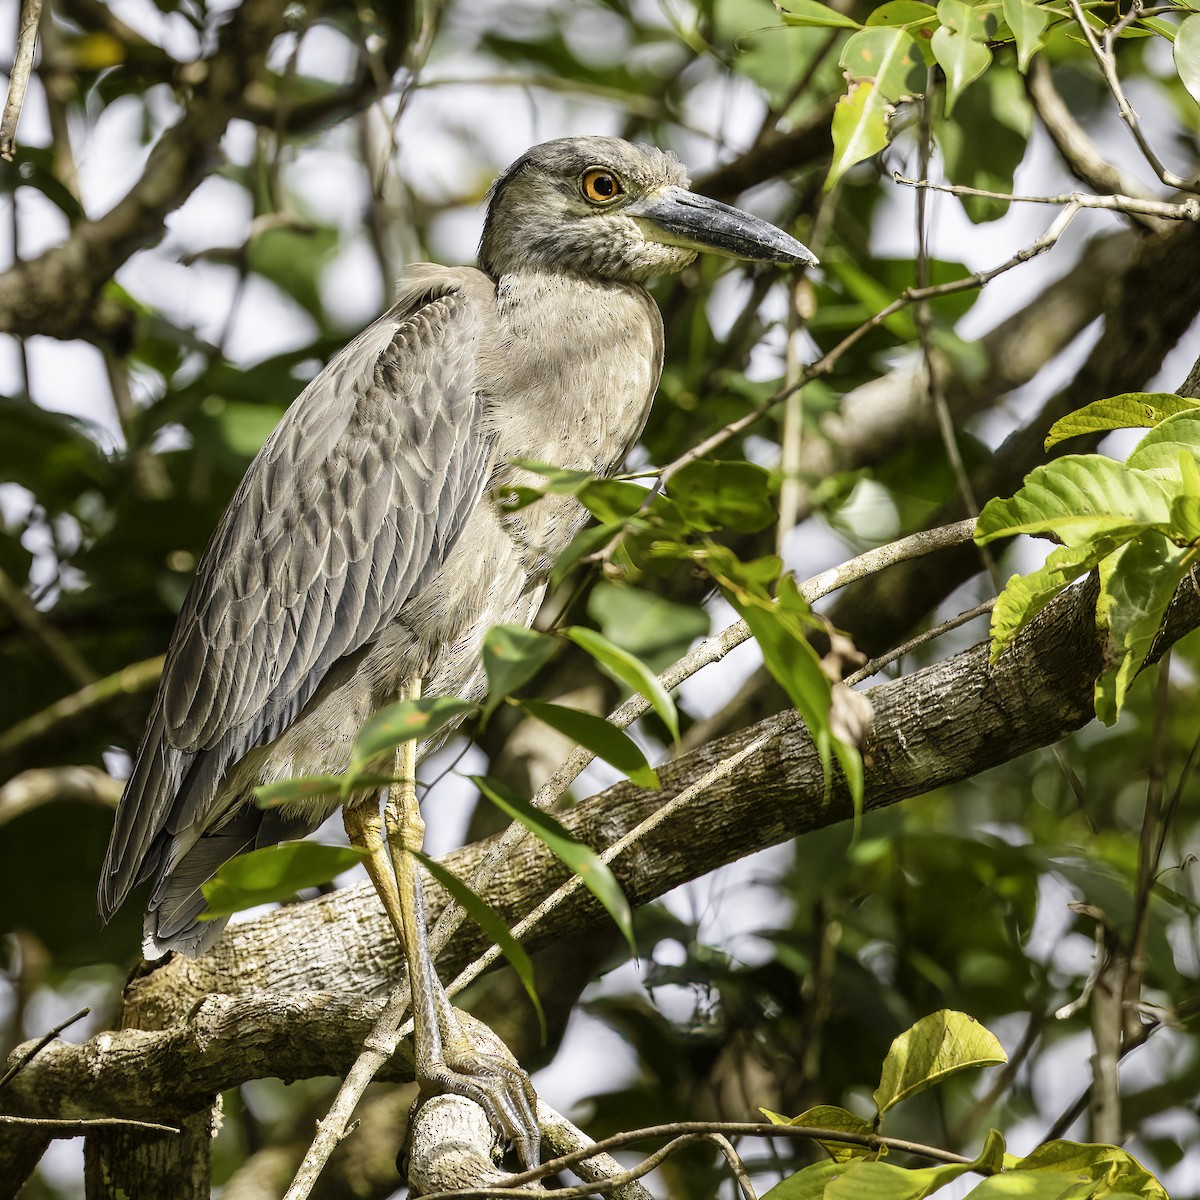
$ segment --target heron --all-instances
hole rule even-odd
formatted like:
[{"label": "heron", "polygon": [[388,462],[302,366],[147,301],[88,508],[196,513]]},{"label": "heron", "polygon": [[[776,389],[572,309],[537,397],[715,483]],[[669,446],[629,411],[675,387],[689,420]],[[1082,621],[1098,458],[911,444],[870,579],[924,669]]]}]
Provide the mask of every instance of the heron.
[{"label": "heron", "polygon": [[[202,886],[226,860],[249,850],[308,835],[344,802],[324,795],[264,810],[254,803],[254,788],[303,775],[345,772],[356,734],[376,711],[399,698],[484,695],[481,641],[494,624],[533,622],[554,562],[588,518],[574,498],[550,495],[516,512],[496,499],[532,477],[517,463],[531,460],[611,477],[645,425],[662,369],[664,325],[645,281],[682,270],[700,253],[807,267],[817,260],[798,240],[759,218],[690,191],[687,171],[675,154],[608,136],[551,140],[526,151],[491,187],[476,268],[421,264],[406,269],[391,308],[336,355],[293,402],[248,469],[201,558],[174,628],[145,735],[116,814],[99,887],[99,913],[106,922],[138,884],[150,880],[142,946],[146,958],[205,952],[221,933],[225,920],[205,919]],[[418,750],[408,742],[382,815],[379,792],[345,800],[343,821],[403,945],[413,1002],[415,1073],[423,1094],[449,1091],[477,1100],[528,1166],[537,1162],[538,1133],[529,1078],[471,1040],[446,996],[429,953],[418,860],[424,831],[414,784]]]}]

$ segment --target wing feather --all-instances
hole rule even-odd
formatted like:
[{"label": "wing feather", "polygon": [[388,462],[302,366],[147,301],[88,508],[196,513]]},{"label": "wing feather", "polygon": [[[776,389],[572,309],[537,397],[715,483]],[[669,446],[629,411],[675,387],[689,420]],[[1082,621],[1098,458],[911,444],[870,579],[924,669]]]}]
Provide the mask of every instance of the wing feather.
[{"label": "wing feather", "polygon": [[[110,916],[153,857],[161,880],[217,815],[211,808],[227,766],[285,729],[337,660],[372,642],[444,561],[468,516],[478,503],[490,468],[491,445],[482,427],[477,358],[489,315],[464,288],[445,282],[429,287],[367,329],[320,373],[293,404],[252,464],[215,532],[184,603],[168,653],[154,715],[117,815],[101,885],[101,912]],[[220,839],[232,848],[245,843],[246,833]]]}]

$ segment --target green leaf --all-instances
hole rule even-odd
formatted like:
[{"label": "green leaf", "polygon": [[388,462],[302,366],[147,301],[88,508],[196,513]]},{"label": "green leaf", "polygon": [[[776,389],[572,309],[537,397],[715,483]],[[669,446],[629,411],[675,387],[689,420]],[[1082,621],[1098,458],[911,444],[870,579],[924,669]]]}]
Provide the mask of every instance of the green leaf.
[{"label": "green leaf", "polygon": [[[1009,193],[1013,190],[1015,172],[1025,156],[1032,127],[1032,111],[1021,76],[1014,67],[998,65],[987,71],[976,86],[970,88],[959,98],[953,119],[936,118],[934,132],[945,163],[946,174],[953,183],[982,190]],[[977,223],[998,219],[1008,211],[1009,201],[985,197],[964,196],[959,199],[970,221]]]},{"label": "green leaf", "polygon": [[823,673],[818,655],[796,623],[776,607],[766,607],[742,601],[729,591],[727,597],[749,627],[763,653],[765,665],[784,689],[815,739],[828,745],[828,719],[831,689],[830,681]]},{"label": "green leaf", "polygon": [[700,459],[686,466],[671,479],[669,490],[683,517],[692,527],[705,532],[725,528],[747,533],[758,532],[775,522],[778,516],[771,497],[771,475],[765,469],[749,462]]},{"label": "green leaf", "polygon": [[745,602],[759,602],[769,607],[774,604],[770,590],[777,586],[782,576],[783,564],[779,556],[769,555],[749,560],[740,560],[729,547],[708,541],[688,549],[688,555],[724,588]]},{"label": "green leaf", "polygon": [[564,635],[581,647],[613,678],[643,696],[663,721],[675,742],[679,740],[678,715],[672,698],[651,670],[635,656],[614,644],[598,632],[582,627],[570,627],[563,630]]},{"label": "green leaf", "polygon": [[827,1185],[839,1176],[844,1169],[843,1165],[835,1161],[827,1161],[813,1164],[788,1177],[773,1187],[764,1195],[763,1200],[823,1200]]},{"label": "green leaf", "polygon": [[974,3],[969,0],[939,0],[936,11],[942,26],[952,32],[976,41],[987,41],[994,35],[998,27],[996,12],[1000,6],[995,3]]},{"label": "green leaf", "polygon": [[1200,408],[1200,401],[1172,394],[1135,392],[1122,394],[1093,402],[1055,422],[1048,434],[1044,445],[1047,450],[1070,437],[1127,428],[1152,428],[1174,414]]},{"label": "green leaf", "polygon": [[564,581],[571,571],[581,559],[600,550],[627,524],[623,521],[618,521],[586,527],[578,532],[556,561],[550,577],[551,588],[556,588]]},{"label": "green leaf", "polygon": [[[782,1125],[816,1127],[868,1135],[875,1131],[872,1123],[840,1107],[831,1105],[817,1105],[790,1119],[765,1109],[761,1110],[772,1123]],[[822,1138],[817,1140],[835,1162],[845,1162],[875,1153],[866,1146]]]},{"label": "green leaf", "polygon": [[1200,13],[1188,16],[1179,26],[1175,38],[1173,48],[1174,61],[1181,81],[1188,92],[1196,102],[1200,105]]},{"label": "green leaf", "polygon": [[1097,682],[1095,692],[1096,714],[1105,724],[1112,725],[1119,715],[1128,690],[1150,651],[1166,610],[1185,573],[1195,560],[1195,549],[1178,547],[1158,532],[1151,530],[1132,541],[1116,556],[1108,570],[1102,572],[1102,589],[1096,612],[1102,623],[1106,623],[1116,651],[1116,662]]},{"label": "green leaf", "polygon": [[1168,483],[1178,480],[1180,473],[1180,455],[1188,456],[1195,462],[1200,462],[1200,409],[1193,409],[1168,416],[1147,433],[1125,460],[1127,466],[1156,476]]},{"label": "green leaf", "polygon": [[509,816],[522,824],[551,850],[572,872],[580,877],[584,885],[603,906],[621,931],[635,958],[638,952],[634,936],[632,909],[619,883],[609,867],[592,849],[576,838],[551,814],[533,807],[529,801],[501,783],[484,776],[470,776],[471,780],[488,799]]},{"label": "green leaf", "polygon": [[292,298],[319,322],[323,320],[324,310],[320,292],[320,281],[324,266],[332,257],[338,246],[339,234],[335,227],[302,227],[270,227],[252,238],[247,247],[247,263],[249,269],[271,281],[286,295]]},{"label": "green leaf", "polygon": [[884,25],[861,30],[850,37],[843,48],[839,61],[852,80],[873,80],[877,94],[889,102],[894,102],[905,96],[916,94],[923,90],[924,70],[920,52],[912,35],[903,27]]},{"label": "green leaf", "polygon": [[524,700],[516,702],[524,711],[554,728],[627,775],[638,786],[654,789],[659,786],[657,777],[639,747],[623,732],[602,718],[576,709],[540,701]]},{"label": "green leaf", "polygon": [[1084,1179],[1104,1185],[1103,1195],[1120,1190],[1145,1197],[1149,1200],[1169,1200],[1168,1194],[1156,1177],[1142,1166],[1138,1160],[1124,1150],[1111,1145],[1074,1143],[1062,1139],[1041,1144],[1020,1162],[1014,1170],[1050,1170],[1062,1172],[1077,1182]]},{"label": "green leaf", "polygon": [[291,899],[299,889],[322,885],[362,861],[365,853],[354,847],[330,845],[308,841],[285,842],[249,852],[226,861],[201,888],[209,909],[200,916],[205,920],[228,915],[261,904]]},{"label": "green leaf", "polygon": [[549,493],[567,495],[577,495],[597,478],[592,473],[560,467],[535,460],[517,458],[510,460],[512,465],[540,476],[546,481],[540,490]]},{"label": "green leaf", "polygon": [[489,685],[488,695],[483,710],[484,719],[489,717],[506,696],[522,687],[556,654],[557,644],[554,638],[519,625],[504,624],[495,626],[485,635],[482,654]]},{"label": "green leaf", "polygon": [[1154,476],[1099,455],[1067,455],[1033,470],[1026,478],[1024,484],[1011,499],[994,499],[988,502],[980,516],[975,537],[978,544],[1020,533],[1044,536],[1051,533],[1067,545],[1079,545],[1100,537],[1133,536],[1149,527],[1166,528],[1170,518],[1170,496],[1160,481]]},{"label": "green leaf", "polygon": [[431,697],[398,701],[382,709],[366,722],[355,741],[351,756],[348,784],[352,784],[369,764],[406,741],[430,737],[439,730],[478,708],[475,704],[452,697]]},{"label": "green leaf", "polygon": [[1050,21],[1050,13],[1032,0],[1003,0],[1002,7],[1005,22],[1013,34],[1017,46],[1019,71],[1026,73],[1033,55],[1045,45],[1044,33]]},{"label": "green leaf", "polygon": [[[806,638],[801,609],[803,602],[795,591],[795,583],[786,578],[780,585],[780,601],[768,603],[729,588],[721,581],[727,599],[745,621],[759,646],[768,670],[784,689],[806,725],[828,779],[832,756],[836,756],[842,769],[856,814],[860,812],[865,784],[863,761],[859,749],[833,737],[830,721],[832,685],[823,669],[818,655]],[[783,603],[791,584],[790,604]]]},{"label": "green leaf", "polygon": [[492,942],[497,945],[518,976],[534,1007],[538,1019],[543,1045],[547,1039],[547,1030],[544,1012],[537,994],[532,962],[524,947],[514,938],[504,921],[474,890],[435,860],[421,852],[410,851],[432,876],[472,918]]},{"label": "green leaf", "polygon": [[115,478],[114,470],[93,440],[86,435],[84,423],[70,417],[44,410],[32,404],[0,395],[0,479],[26,487],[52,512],[59,512],[74,502],[83,490],[97,486],[107,490]]},{"label": "green leaf", "polygon": [[1174,43],[1179,27],[1170,22],[1154,16],[1141,16],[1136,23]]},{"label": "green leaf", "polygon": [[[992,53],[986,44],[964,34],[957,33],[944,25],[934,32],[931,41],[931,46],[934,56],[946,74],[946,92],[945,115],[949,117],[963,91],[986,71],[992,61]],[[948,0],[940,0],[939,14],[942,6]]]},{"label": "green leaf", "polygon": [[650,489],[624,479],[591,480],[578,494],[580,501],[599,522],[606,523],[623,521],[640,513],[645,505],[647,512],[662,497],[651,498]]},{"label": "green leaf", "polygon": [[227,446],[238,456],[250,458],[256,454],[277,424],[284,410],[275,406],[226,400],[221,403],[215,419]]},{"label": "green leaf", "polygon": [[870,82],[863,81],[850,84],[849,92],[838,100],[832,121],[833,159],[824,186],[826,192],[831,191],[846,171],[858,163],[870,158],[888,146],[885,99]]},{"label": "green leaf", "polygon": [[910,28],[932,25],[937,21],[937,12],[933,6],[920,0],[887,0],[887,2],[874,9],[868,16],[865,23],[868,28],[878,26],[902,26]]},{"label": "green leaf", "polygon": [[950,1164],[924,1168],[905,1169],[884,1162],[859,1160],[849,1163],[838,1177],[830,1182],[825,1191],[825,1200],[922,1200],[964,1174],[974,1171],[988,1172],[998,1170],[1003,1159],[1004,1145],[1001,1135],[994,1128],[989,1134],[982,1153],[972,1163]]},{"label": "green leaf", "polygon": [[1007,1061],[1007,1055],[994,1035],[971,1017],[951,1010],[941,1010],[923,1018],[894,1040],[883,1065],[880,1083],[873,1096],[880,1115],[901,1101],[923,1091],[953,1074],[965,1069],[1001,1064]]},{"label": "green leaf", "polygon": [[1060,546],[1051,552],[1042,568],[1024,576],[1015,575],[1010,578],[997,600],[991,616],[991,660],[994,664],[1019,632],[1056,596],[1076,579],[1092,569],[1099,561],[1119,548],[1121,539],[1102,539],[1077,546]]},{"label": "green leaf", "polygon": [[814,0],[781,0],[779,6],[785,25],[804,27],[849,28],[859,29],[859,23],[849,17]]},{"label": "green leaf", "polygon": [[1043,1170],[1016,1171],[1012,1170],[990,1176],[967,1194],[966,1200],[1057,1200],[1069,1190],[1076,1187],[1067,1176],[1055,1171]]},{"label": "green leaf", "polygon": [[643,589],[599,580],[588,596],[587,612],[608,639],[654,666],[665,666],[683,653],[694,639],[706,636],[711,628],[708,614],[702,607],[680,604]]},{"label": "green leaf", "polygon": [[1180,472],[1178,481],[1179,491],[1172,500],[1171,517],[1172,538],[1178,542],[1195,543],[1200,542],[1200,465],[1191,453],[1181,454],[1179,462]]},{"label": "green leaf", "polygon": [[336,775],[322,775],[293,778],[254,788],[255,803],[261,808],[274,808],[293,803],[301,803],[320,796],[341,794],[345,777]]}]

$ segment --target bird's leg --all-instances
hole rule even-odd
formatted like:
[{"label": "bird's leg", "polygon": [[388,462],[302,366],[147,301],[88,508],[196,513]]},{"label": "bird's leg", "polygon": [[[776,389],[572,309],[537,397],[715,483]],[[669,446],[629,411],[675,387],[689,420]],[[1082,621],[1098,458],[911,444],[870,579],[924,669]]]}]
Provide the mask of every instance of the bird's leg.
[{"label": "bird's leg", "polygon": [[[388,875],[391,893],[375,883],[403,944],[409,970],[414,1018],[414,1052],[417,1079],[425,1092],[448,1092],[468,1097],[481,1105],[490,1119],[515,1145],[521,1160],[528,1168],[538,1164],[539,1136],[535,1113],[537,1100],[528,1076],[513,1063],[482,1047],[466,1033],[440,982],[429,945],[419,860],[413,854],[422,850],[425,829],[416,794],[416,743],[410,739],[397,749],[394,776],[384,805],[383,828],[396,880],[382,865],[382,854],[371,876],[374,881],[376,871]],[[420,694],[420,678],[413,678],[401,692],[401,699],[417,699]]]}]

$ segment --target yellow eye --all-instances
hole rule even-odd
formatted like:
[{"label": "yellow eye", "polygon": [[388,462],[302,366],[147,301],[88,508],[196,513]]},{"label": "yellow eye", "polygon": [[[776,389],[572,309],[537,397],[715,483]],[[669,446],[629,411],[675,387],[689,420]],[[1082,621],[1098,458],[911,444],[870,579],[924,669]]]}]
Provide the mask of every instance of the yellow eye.
[{"label": "yellow eye", "polygon": [[599,168],[592,168],[585,172],[582,179],[582,193],[589,202],[596,204],[609,204],[624,192],[619,180],[609,171]]}]

